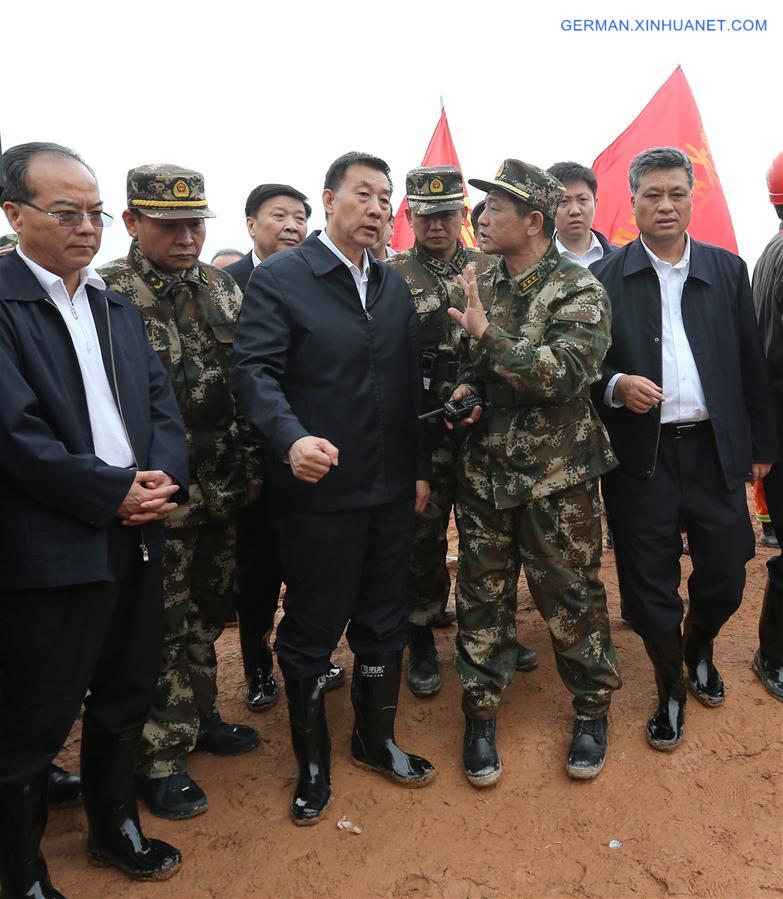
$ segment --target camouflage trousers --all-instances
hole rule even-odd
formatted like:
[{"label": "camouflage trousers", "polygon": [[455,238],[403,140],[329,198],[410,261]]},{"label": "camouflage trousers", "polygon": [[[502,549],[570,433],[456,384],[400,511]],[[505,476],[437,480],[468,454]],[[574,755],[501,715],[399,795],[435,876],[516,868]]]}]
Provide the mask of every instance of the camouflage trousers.
[{"label": "camouflage trousers", "polygon": [[408,605],[410,623],[417,625],[430,625],[434,618],[447,604],[451,583],[446,561],[447,551],[447,534],[451,512],[456,497],[457,468],[462,434],[447,431],[442,422],[430,426],[430,436],[432,451],[432,474],[430,482],[431,495],[427,506],[422,514],[416,516],[413,546],[410,559],[408,581]]},{"label": "camouflage trousers", "polygon": [[221,522],[167,530],[164,560],[164,635],[162,662],[149,718],[144,728],[140,759],[140,773],[155,778],[186,771],[187,756],[194,748],[202,726],[216,711],[217,683],[217,662],[214,644],[222,632],[231,600],[231,588],[234,564],[235,530],[233,523]]},{"label": "camouflage trousers", "polygon": [[573,696],[573,705],[579,718],[597,718],[607,713],[612,692],[620,688],[621,682],[614,646],[611,639],[604,586],[599,578],[601,547],[600,508],[596,479],[511,509],[499,510],[475,493],[468,484],[460,483],[456,509],[460,530],[460,557],[456,593],[459,632],[455,646],[455,665],[463,684],[463,711],[472,717],[487,718],[496,716],[502,692],[515,676],[515,649],[517,590],[520,567],[524,566],[528,586],[537,607],[549,628],[560,678]]}]

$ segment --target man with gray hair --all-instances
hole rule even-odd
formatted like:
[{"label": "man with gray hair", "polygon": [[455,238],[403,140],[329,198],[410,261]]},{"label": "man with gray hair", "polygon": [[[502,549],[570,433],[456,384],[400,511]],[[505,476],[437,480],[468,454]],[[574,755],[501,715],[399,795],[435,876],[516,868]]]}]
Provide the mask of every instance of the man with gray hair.
[{"label": "man with gray hair", "polygon": [[[705,706],[716,707],[724,701],[724,683],[713,662],[713,640],[742,601],[746,563],[754,555],[754,541],[744,483],[764,477],[778,453],[772,398],[756,327],[746,263],[728,251],[693,240],[686,231],[691,216],[694,175],[689,158],[677,148],[663,147],[644,151],[631,162],[629,178],[639,238],[590,266],[606,288],[612,304],[612,341],[594,397],[621,465],[601,478],[608,522],[615,536],[615,555],[622,598],[629,621],[642,638],[655,670],[659,707],[647,724],[647,739],[655,750],[672,751],[683,737],[686,688]],[[683,604],[680,595],[681,523],[685,525],[694,569],[688,580],[689,609],[682,630]]]}]

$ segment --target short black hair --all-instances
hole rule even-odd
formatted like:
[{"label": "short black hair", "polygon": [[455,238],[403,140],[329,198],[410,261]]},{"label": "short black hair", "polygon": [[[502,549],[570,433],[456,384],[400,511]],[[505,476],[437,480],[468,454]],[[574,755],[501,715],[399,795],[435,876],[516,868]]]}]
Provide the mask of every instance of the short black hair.
[{"label": "short black hair", "polygon": [[779,219],[783,222],[783,204],[779,205],[780,204],[774,204],[774,208],[777,214]]},{"label": "short black hair", "polygon": [[476,233],[478,229],[478,222],[483,212],[486,205],[486,201],[482,199],[482,200],[478,202],[471,212],[470,219],[474,233]]},{"label": "short black hair", "polygon": [[287,196],[302,202],[305,208],[306,218],[310,218],[312,209],[307,201],[307,197],[302,192],[287,184],[279,184],[270,183],[261,184],[254,188],[248,196],[245,206],[245,215],[249,218],[255,216],[263,203],[276,196]]},{"label": "short black hair", "polygon": [[27,185],[26,179],[30,163],[36,156],[46,154],[72,159],[85,167],[95,179],[95,173],[76,152],[64,146],[49,142],[29,142],[11,147],[3,154],[4,184],[0,197],[0,201],[31,201],[36,194]]},{"label": "short black hair", "polygon": [[373,155],[357,151],[351,151],[342,155],[331,164],[326,174],[324,182],[324,189],[335,191],[339,188],[344,179],[348,168],[353,165],[364,165],[382,172],[387,178],[392,189],[393,185],[388,164],[382,159]]},{"label": "short black hair", "polygon": [[643,151],[633,158],[629,167],[629,183],[632,194],[636,194],[639,188],[642,177],[652,171],[661,169],[666,170],[681,168],[685,171],[689,187],[693,188],[695,179],[692,164],[687,154],[676,147],[657,147]]},{"label": "short black hair", "polygon": [[597,179],[592,169],[572,161],[564,161],[555,163],[547,171],[555,177],[565,186],[581,181],[585,182],[591,190],[594,198],[597,196]]},{"label": "short black hair", "polygon": [[510,195],[507,191],[503,193],[512,201],[516,209],[517,215],[521,218],[534,212],[540,212],[543,217],[542,233],[548,240],[553,237],[555,230],[555,223],[549,216],[522,200]]}]

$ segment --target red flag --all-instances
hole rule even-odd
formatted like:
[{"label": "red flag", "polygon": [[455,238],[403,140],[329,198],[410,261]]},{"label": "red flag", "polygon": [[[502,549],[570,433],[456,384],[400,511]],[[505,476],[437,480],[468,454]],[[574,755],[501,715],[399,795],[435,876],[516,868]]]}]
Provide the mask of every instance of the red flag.
[{"label": "red flag", "polygon": [[639,234],[631,208],[628,170],[632,158],[644,150],[659,146],[674,146],[688,154],[694,169],[694,181],[692,216],[688,231],[695,239],[717,245],[736,253],[737,245],[732,222],[695,101],[682,69],[678,67],[632,123],[592,164],[597,178],[599,199],[594,224],[595,229],[605,234],[613,244],[623,245],[636,238]]},{"label": "red flag", "polygon": [[[423,166],[452,165],[462,171],[451,135],[444,107],[441,107],[441,115],[430,141],[421,164]],[[414,234],[406,218],[407,200],[404,197],[395,215],[394,233],[391,243],[393,249],[399,251],[410,248],[414,242]],[[470,219],[471,206],[465,190],[465,202],[468,212],[468,218],[462,229],[461,237],[464,244],[470,247],[476,247],[476,242]]]}]

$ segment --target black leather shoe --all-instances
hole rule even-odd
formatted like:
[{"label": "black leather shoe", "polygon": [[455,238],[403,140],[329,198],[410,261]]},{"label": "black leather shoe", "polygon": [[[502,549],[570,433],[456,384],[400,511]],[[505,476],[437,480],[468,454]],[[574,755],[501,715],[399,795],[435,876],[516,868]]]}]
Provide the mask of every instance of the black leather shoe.
[{"label": "black leather shoe", "polygon": [[204,724],[202,732],[198,738],[195,749],[220,756],[232,756],[247,752],[255,748],[260,743],[260,734],[258,730],[249,726],[240,724],[232,724],[225,722],[216,714]]},{"label": "black leather shoe", "polygon": [[332,798],[330,773],[331,745],[325,713],[325,677],[321,675],[298,680],[285,678],[293,749],[299,766],[299,775],[290,807],[290,816],[293,823],[299,826],[314,825],[321,820]]},{"label": "black leather shoe", "polygon": [[588,779],[596,777],[604,767],[607,745],[608,720],[606,715],[596,719],[576,719],[574,723],[572,739],[569,750],[567,765],[567,772],[570,777],[577,779]]},{"label": "black leather shoe", "polygon": [[50,808],[65,808],[79,805],[81,798],[81,782],[79,776],[73,774],[54,764],[50,764],[48,774],[48,804]]},{"label": "black leather shoe", "polygon": [[277,702],[279,697],[277,683],[272,673],[258,669],[248,681],[245,693],[245,703],[251,712],[260,712],[272,708]]},{"label": "black leather shoe", "polygon": [[659,751],[672,751],[678,746],[684,736],[684,722],[687,693],[683,680],[683,650],[681,633],[679,627],[674,631],[654,641],[645,639],[644,646],[653,664],[658,695],[658,708],[647,723],[646,730],[647,738],[651,747]]},{"label": "black leather shoe", "polygon": [[431,622],[431,627],[444,628],[451,627],[456,621],[456,613],[453,609],[443,608],[435,615]]},{"label": "black leather shoe", "polygon": [[353,764],[378,772],[393,782],[410,787],[422,787],[433,779],[436,773],[433,765],[423,757],[405,752],[396,742],[394,730],[402,667],[402,651],[356,655],[354,664],[351,694],[355,717],[351,746]]},{"label": "black leather shoe", "polygon": [[48,812],[46,793],[48,772],[44,771],[32,781],[20,784],[0,783],[0,896],[9,899],[65,899],[64,895],[52,886],[45,861],[40,849],[41,839],[46,825]]},{"label": "black leather shoe", "polygon": [[779,701],[783,701],[783,667],[774,665],[766,660],[762,655],[759,649],[754,653],[753,662],[753,668],[767,691]]},{"label": "black leather shoe", "polygon": [[178,850],[164,841],[147,838],[142,831],[139,819],[134,777],[142,734],[142,728],[115,735],[96,732],[86,720],[82,733],[81,756],[82,787],[88,826],[87,846],[91,861],[96,865],[118,867],[134,880],[147,881],[159,881],[170,878],[182,864],[182,856]]},{"label": "black leather shoe", "polygon": [[136,780],[138,791],[150,811],[158,817],[174,820],[190,818],[206,812],[209,804],[205,793],[186,771],[155,779],[140,777]]},{"label": "black leather shoe", "polygon": [[407,672],[408,687],[415,696],[423,698],[433,696],[441,690],[441,681],[438,663],[438,657],[432,630],[429,626],[421,626],[409,624],[408,637],[409,654]]},{"label": "black leather shoe", "polygon": [[495,739],[496,733],[496,718],[482,719],[466,716],[466,724],[463,745],[463,766],[467,779],[474,787],[481,788],[491,786],[500,779],[502,772],[502,762],[497,752]]},{"label": "black leather shoe", "polygon": [[530,671],[536,669],[539,664],[538,656],[536,651],[518,642],[516,649],[515,669],[518,671]]},{"label": "black leather shoe", "polygon": [[344,669],[332,661],[331,660],[325,674],[326,679],[325,684],[325,690],[330,691],[338,688],[343,685],[345,674]]},{"label": "black leather shoe", "polygon": [[715,707],[721,705],[725,697],[724,685],[721,677],[713,663],[713,638],[702,633],[686,621],[683,634],[683,655],[686,673],[686,683],[691,693],[706,707]]}]

